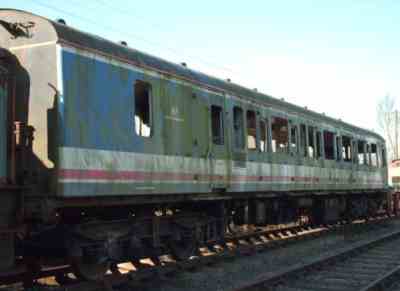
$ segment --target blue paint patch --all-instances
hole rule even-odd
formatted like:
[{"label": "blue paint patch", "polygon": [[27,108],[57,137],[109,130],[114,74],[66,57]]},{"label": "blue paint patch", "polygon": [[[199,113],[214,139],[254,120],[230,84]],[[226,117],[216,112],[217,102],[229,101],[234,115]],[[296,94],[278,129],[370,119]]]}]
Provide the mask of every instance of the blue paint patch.
[{"label": "blue paint patch", "polygon": [[[146,77],[141,73],[87,57],[75,54],[71,52],[63,51],[63,86],[64,90],[63,101],[63,106],[60,106],[60,146],[117,151],[134,152],[144,152],[144,140],[135,136],[134,123],[134,84],[137,79],[142,80]],[[146,80],[151,79],[147,75]]]}]

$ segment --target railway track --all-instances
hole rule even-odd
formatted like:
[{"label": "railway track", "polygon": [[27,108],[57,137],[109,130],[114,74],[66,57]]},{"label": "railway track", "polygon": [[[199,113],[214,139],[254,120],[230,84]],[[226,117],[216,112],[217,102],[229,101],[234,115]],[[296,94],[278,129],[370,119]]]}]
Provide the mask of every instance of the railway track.
[{"label": "railway track", "polygon": [[[215,265],[222,262],[226,262],[241,256],[248,256],[274,248],[278,248],[296,242],[323,236],[339,231],[345,236],[364,231],[393,219],[393,217],[389,218],[381,218],[383,217],[366,222],[361,222],[348,225],[344,224],[328,225],[323,227],[313,228],[310,226],[295,226],[272,230],[257,231],[250,233],[243,233],[235,235],[231,235],[227,237],[227,243],[225,246],[215,245],[210,246],[202,255],[190,260],[184,261],[173,261],[169,262],[161,261],[158,265],[145,268],[141,268],[135,271],[129,271],[124,274],[115,274],[106,276],[104,282],[81,282],[74,280],[67,281],[59,290],[81,291],[82,290],[135,290],[140,287],[143,283],[159,279],[164,280],[172,277],[178,273],[188,271],[192,272],[196,271],[201,272],[201,267]],[[37,285],[43,289],[57,290],[53,287]]]},{"label": "railway track", "polygon": [[311,291],[315,290],[326,291],[354,291],[358,290],[363,291],[388,290],[386,288],[399,278],[400,272],[400,231],[396,231],[362,242],[356,245],[332,254],[327,254],[311,260],[305,263],[300,263],[289,268],[278,272],[272,275],[270,274],[264,278],[260,278],[237,289],[234,291],[270,291],[274,290],[279,291]]}]

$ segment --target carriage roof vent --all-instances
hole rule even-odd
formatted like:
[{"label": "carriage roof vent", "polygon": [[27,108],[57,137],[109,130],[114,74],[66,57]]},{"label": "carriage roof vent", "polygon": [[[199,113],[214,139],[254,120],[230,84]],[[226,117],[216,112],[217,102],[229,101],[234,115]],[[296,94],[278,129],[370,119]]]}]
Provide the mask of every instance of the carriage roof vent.
[{"label": "carriage roof vent", "polygon": [[59,19],[56,19],[56,22],[63,25],[67,25],[65,20],[61,18],[57,18]]},{"label": "carriage roof vent", "polygon": [[185,62],[181,62],[181,64],[183,67],[187,67],[187,63]]},{"label": "carriage roof vent", "polygon": [[125,41],[120,41],[119,44],[123,46],[128,46],[127,42]]},{"label": "carriage roof vent", "polygon": [[228,78],[225,80],[230,83],[232,81],[230,80],[232,79]]}]

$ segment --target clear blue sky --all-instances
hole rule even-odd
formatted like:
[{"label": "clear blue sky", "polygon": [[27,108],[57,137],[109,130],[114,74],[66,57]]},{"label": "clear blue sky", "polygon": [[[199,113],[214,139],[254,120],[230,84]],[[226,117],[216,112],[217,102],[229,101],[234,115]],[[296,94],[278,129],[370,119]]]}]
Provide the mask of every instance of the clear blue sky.
[{"label": "clear blue sky", "polygon": [[175,62],[186,62],[188,66],[222,78],[229,78],[241,84],[289,101],[370,129],[376,128],[376,104],[378,99],[389,93],[395,97],[400,97],[400,1],[337,0],[333,1],[292,0],[272,1],[213,1],[209,0],[195,1],[172,0],[168,1],[80,0],[2,0],[1,6],[26,10],[51,18],[64,18],[69,25],[116,41],[125,39],[130,46]]}]

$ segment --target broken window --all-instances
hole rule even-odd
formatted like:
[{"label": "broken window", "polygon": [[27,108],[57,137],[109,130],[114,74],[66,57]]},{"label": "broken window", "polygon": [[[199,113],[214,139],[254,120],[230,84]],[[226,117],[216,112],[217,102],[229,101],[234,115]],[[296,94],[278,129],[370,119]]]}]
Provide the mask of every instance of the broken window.
[{"label": "broken window", "polygon": [[357,145],[358,155],[358,163],[359,165],[363,165],[366,164],[366,151],[365,153],[366,146],[366,142],[364,141],[358,141],[358,147]]},{"label": "broken window", "polygon": [[151,120],[152,116],[151,115],[151,86],[149,83],[138,80],[134,85],[135,103],[134,113],[135,123],[135,131],[138,136],[146,137],[150,137],[152,133],[151,126],[152,128]]},{"label": "broken window", "polygon": [[351,137],[346,136],[342,136],[342,154],[343,160],[347,162],[351,162],[352,160],[352,152],[351,141]]},{"label": "broken window", "polygon": [[334,160],[335,157],[334,152],[335,151],[334,144],[334,133],[333,133],[329,131],[325,131],[323,132],[324,140],[324,145],[325,159],[332,160]]},{"label": "broken window", "polygon": [[307,156],[307,139],[306,134],[307,130],[306,129],[306,125],[302,124],[300,126],[300,145],[302,152],[303,156]]},{"label": "broken window", "polygon": [[316,158],[318,158],[318,159],[322,157],[322,143],[321,132],[317,131],[319,132],[316,132]]},{"label": "broken window", "polygon": [[257,138],[256,119],[256,113],[253,111],[248,110],[246,115],[247,123],[247,145],[248,149],[253,150],[257,149],[256,148]]},{"label": "broken window", "polygon": [[313,158],[315,158],[315,152],[314,135],[314,127],[310,126],[308,128],[308,157]]},{"label": "broken window", "polygon": [[288,123],[287,119],[276,117],[275,116],[272,120],[272,151],[275,152],[287,152],[288,150]]},{"label": "broken window", "polygon": [[376,167],[378,166],[378,160],[377,149],[377,145],[375,144],[371,144],[371,166]]},{"label": "broken window", "polygon": [[260,152],[267,152],[268,148],[268,135],[267,122],[263,120],[260,120],[259,124],[260,128],[260,133],[259,146]]},{"label": "broken window", "polygon": [[239,107],[235,106],[233,109],[233,117],[234,137],[234,143],[235,147],[239,149],[243,149],[244,147],[244,136],[243,117],[243,110]]},{"label": "broken window", "polygon": [[224,134],[223,115],[223,111],[222,107],[214,105],[212,105],[211,108],[211,119],[212,133],[212,137],[213,143],[219,145],[223,145],[224,143]]},{"label": "broken window", "polygon": [[297,153],[297,143],[298,145],[297,136],[297,127],[296,125],[292,125],[291,128],[291,141],[290,139],[291,145],[291,150],[293,153]]}]

